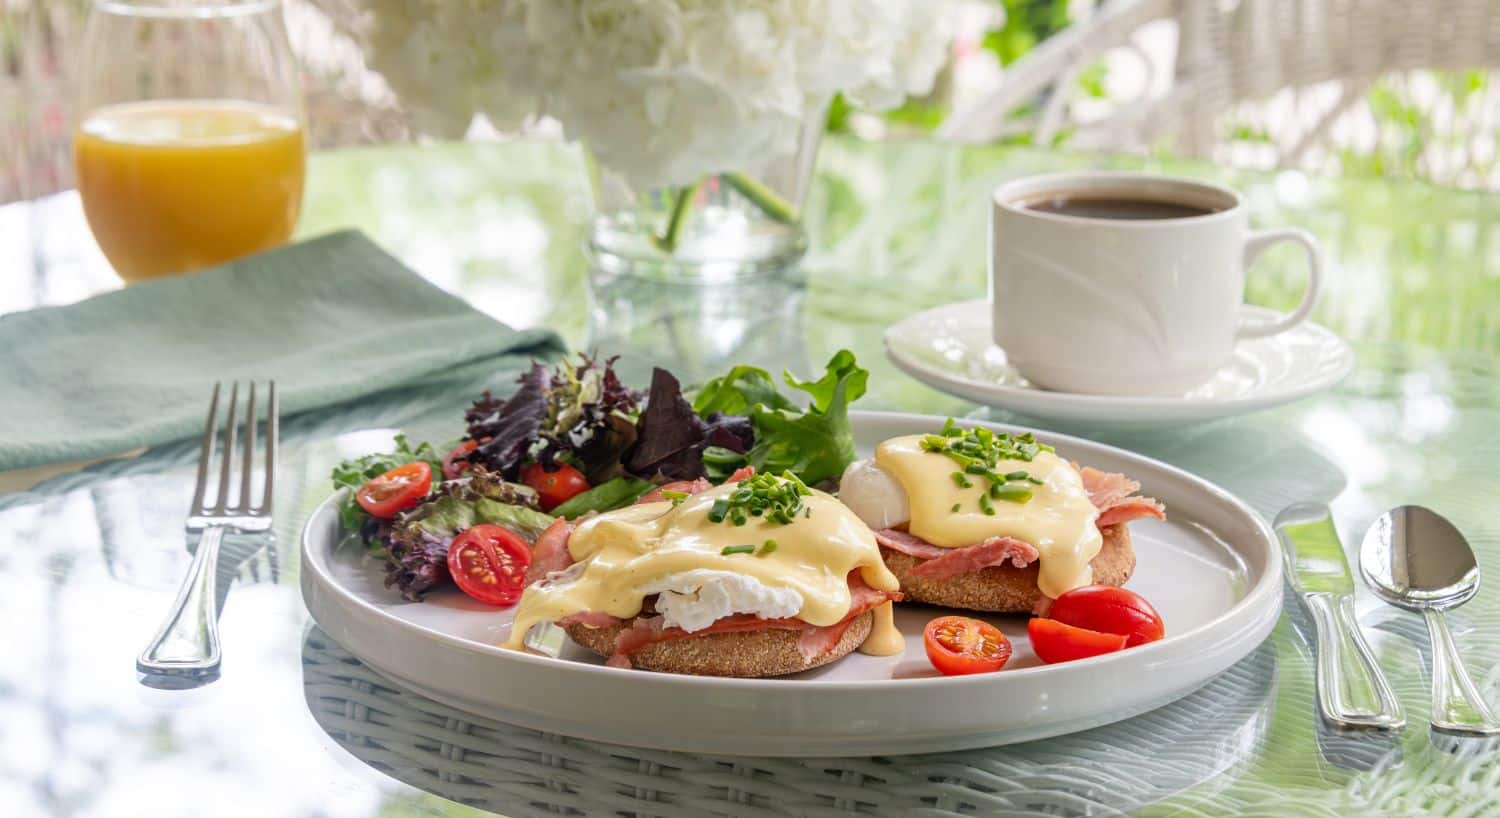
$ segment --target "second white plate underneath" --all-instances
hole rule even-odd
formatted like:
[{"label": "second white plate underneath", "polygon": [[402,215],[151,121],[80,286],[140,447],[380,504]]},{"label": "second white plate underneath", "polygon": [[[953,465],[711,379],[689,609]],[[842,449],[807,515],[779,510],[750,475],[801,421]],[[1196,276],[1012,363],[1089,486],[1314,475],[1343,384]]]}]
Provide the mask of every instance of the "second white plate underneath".
[{"label": "second white plate underneath", "polygon": [[[1269,408],[1334,387],[1353,367],[1353,353],[1347,343],[1329,329],[1308,321],[1285,333],[1237,343],[1233,357],[1206,383],[1180,395],[1153,397],[1094,395],[1048,391],[1031,385],[1007,362],[1004,351],[992,342],[990,304],[986,299],[944,305],[915,314],[890,327],[883,336],[888,357],[903,371],[939,390],[992,407],[1058,420],[1147,425],[1202,421]],[[1241,309],[1248,322],[1267,322],[1280,315],[1269,309],[1247,305]]]}]

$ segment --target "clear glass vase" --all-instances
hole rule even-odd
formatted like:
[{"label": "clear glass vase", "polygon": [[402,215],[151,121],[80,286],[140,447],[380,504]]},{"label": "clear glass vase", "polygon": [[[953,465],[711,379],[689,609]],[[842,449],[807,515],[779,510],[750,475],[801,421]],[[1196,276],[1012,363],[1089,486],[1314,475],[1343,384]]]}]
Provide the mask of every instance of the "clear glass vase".
[{"label": "clear glass vase", "polygon": [[781,154],[764,157],[755,167],[709,175],[691,185],[638,190],[589,152],[596,209],[588,249],[599,272],[684,280],[725,280],[786,270],[807,251],[807,238],[800,218],[824,124],[824,115],[820,109],[783,142],[791,147]]}]

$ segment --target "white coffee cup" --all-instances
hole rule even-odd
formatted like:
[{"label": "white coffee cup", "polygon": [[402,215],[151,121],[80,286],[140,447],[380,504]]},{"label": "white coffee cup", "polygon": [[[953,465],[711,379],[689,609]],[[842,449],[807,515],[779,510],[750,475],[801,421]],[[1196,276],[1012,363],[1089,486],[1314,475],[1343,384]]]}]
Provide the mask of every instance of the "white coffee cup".
[{"label": "white coffee cup", "polygon": [[[994,340],[1021,374],[1040,388],[1077,393],[1120,395],[1179,395],[1206,381],[1230,359],[1237,341],[1285,332],[1304,320],[1318,299],[1320,273],[1319,248],[1309,233],[1293,227],[1252,232],[1242,197],[1228,188],[1198,181],[1145,174],[1093,171],[1028,177],[1001,185],[993,194],[990,273]],[[1241,324],[1245,271],[1263,250],[1280,241],[1298,242],[1307,253],[1309,281],[1299,307],[1270,324]],[[1161,218],[1122,218],[1076,214],[1086,202],[1105,200],[1175,205],[1198,214]],[[1048,209],[1036,209],[1039,203],[1072,201],[1074,214]]]}]

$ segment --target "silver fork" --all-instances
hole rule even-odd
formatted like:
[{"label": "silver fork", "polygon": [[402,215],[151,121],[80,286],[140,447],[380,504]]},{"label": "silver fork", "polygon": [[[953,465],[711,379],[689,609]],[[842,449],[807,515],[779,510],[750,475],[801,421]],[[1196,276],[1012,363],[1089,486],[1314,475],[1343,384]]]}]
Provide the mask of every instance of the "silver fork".
[{"label": "silver fork", "polygon": [[243,420],[243,453],[240,459],[239,499],[237,505],[228,505],[238,431],[236,420],[239,384],[232,384],[225,420],[216,500],[208,504],[207,481],[216,441],[216,424],[221,384],[214,386],[203,435],[194,494],[186,525],[187,532],[201,531],[198,547],[168,616],[136,662],[137,670],[145,674],[194,677],[214,676],[218,671],[221,657],[217,617],[217,565],[221,541],[226,532],[264,532],[270,530],[278,430],[278,404],[274,380],[269,383],[265,435],[264,483],[260,503],[253,505],[251,476],[256,446],[256,385],[251,382]]}]

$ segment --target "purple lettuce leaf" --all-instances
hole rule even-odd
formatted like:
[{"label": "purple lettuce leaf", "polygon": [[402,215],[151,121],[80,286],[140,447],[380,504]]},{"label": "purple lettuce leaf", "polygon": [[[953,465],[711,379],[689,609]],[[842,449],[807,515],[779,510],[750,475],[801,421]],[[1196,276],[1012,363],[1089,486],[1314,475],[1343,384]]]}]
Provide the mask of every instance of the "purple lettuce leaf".
[{"label": "purple lettuce leaf", "polygon": [[522,464],[529,454],[549,413],[548,391],[553,382],[552,373],[542,364],[533,362],[532,367],[517,380],[521,387],[505,401],[494,398],[487,389],[465,414],[468,430],[467,439],[484,441],[468,457],[470,462],[490,468],[509,480],[517,479]]},{"label": "purple lettuce leaf", "polygon": [[624,464],[627,471],[641,477],[658,480],[691,480],[706,475],[702,458],[704,449],[712,445],[743,453],[753,444],[753,432],[748,417],[713,413],[707,419],[699,417],[682,393],[680,382],[665,369],[655,368],[645,407],[636,423],[636,444],[627,454]]}]

